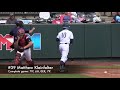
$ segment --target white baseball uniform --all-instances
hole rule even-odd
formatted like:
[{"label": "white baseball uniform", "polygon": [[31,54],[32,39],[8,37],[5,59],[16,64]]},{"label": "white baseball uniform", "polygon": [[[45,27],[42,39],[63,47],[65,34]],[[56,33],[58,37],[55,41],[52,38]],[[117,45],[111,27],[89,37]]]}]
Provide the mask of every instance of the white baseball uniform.
[{"label": "white baseball uniform", "polygon": [[69,30],[65,29],[64,29],[58,33],[57,38],[58,38],[60,43],[59,46],[59,50],[61,54],[61,59],[59,60],[64,62],[64,63],[69,59],[67,57],[69,52],[69,48],[70,40],[73,39],[74,39],[73,33]]},{"label": "white baseball uniform", "polygon": [[17,51],[17,53],[21,54],[21,59],[19,60],[23,60],[26,59],[28,61],[32,61],[31,56],[31,48],[27,48],[29,49],[24,50],[24,52],[21,52]]}]

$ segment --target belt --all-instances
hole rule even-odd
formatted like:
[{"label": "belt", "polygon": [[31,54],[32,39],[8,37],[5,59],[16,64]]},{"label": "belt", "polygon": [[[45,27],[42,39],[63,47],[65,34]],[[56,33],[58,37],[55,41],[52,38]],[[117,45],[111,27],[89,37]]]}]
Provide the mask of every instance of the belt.
[{"label": "belt", "polygon": [[59,43],[62,44],[70,44],[68,43]]}]

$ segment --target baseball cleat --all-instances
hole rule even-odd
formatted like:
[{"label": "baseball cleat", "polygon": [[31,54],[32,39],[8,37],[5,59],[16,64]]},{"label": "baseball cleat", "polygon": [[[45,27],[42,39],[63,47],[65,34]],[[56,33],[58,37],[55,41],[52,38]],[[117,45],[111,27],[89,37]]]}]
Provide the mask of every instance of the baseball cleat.
[{"label": "baseball cleat", "polygon": [[64,69],[60,69],[60,70],[58,71],[62,73],[66,71]]},{"label": "baseball cleat", "polygon": [[60,69],[59,72],[62,73],[68,72],[68,70],[66,69]]}]

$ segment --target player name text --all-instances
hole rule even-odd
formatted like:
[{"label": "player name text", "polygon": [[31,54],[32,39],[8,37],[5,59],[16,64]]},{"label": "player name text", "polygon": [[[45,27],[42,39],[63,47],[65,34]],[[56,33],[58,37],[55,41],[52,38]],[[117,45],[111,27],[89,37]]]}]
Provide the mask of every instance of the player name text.
[{"label": "player name text", "polygon": [[54,68],[47,65],[48,66],[43,65],[45,66],[34,66],[34,69],[52,69]]},{"label": "player name text", "polygon": [[35,69],[33,67],[23,66],[17,66],[17,69]]},{"label": "player name text", "polygon": [[35,65],[37,66],[8,66],[8,69],[15,69],[20,70],[24,70],[28,69],[28,70],[41,69],[50,69],[48,70],[53,69],[53,67],[46,65],[41,66]]}]

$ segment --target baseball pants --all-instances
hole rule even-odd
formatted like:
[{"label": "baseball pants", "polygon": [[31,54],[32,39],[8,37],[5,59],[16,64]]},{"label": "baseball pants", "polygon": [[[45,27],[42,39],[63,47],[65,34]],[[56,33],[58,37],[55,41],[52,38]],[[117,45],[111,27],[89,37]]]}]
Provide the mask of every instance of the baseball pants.
[{"label": "baseball pants", "polygon": [[59,50],[61,54],[61,59],[59,60],[64,62],[64,63],[69,59],[67,58],[69,51],[69,44],[60,44],[59,46]]},{"label": "baseball pants", "polygon": [[22,52],[22,53],[17,51],[17,53],[20,53],[21,55],[21,60],[27,59],[25,60],[30,61],[32,61],[31,56],[31,48],[24,50],[24,52]]}]

